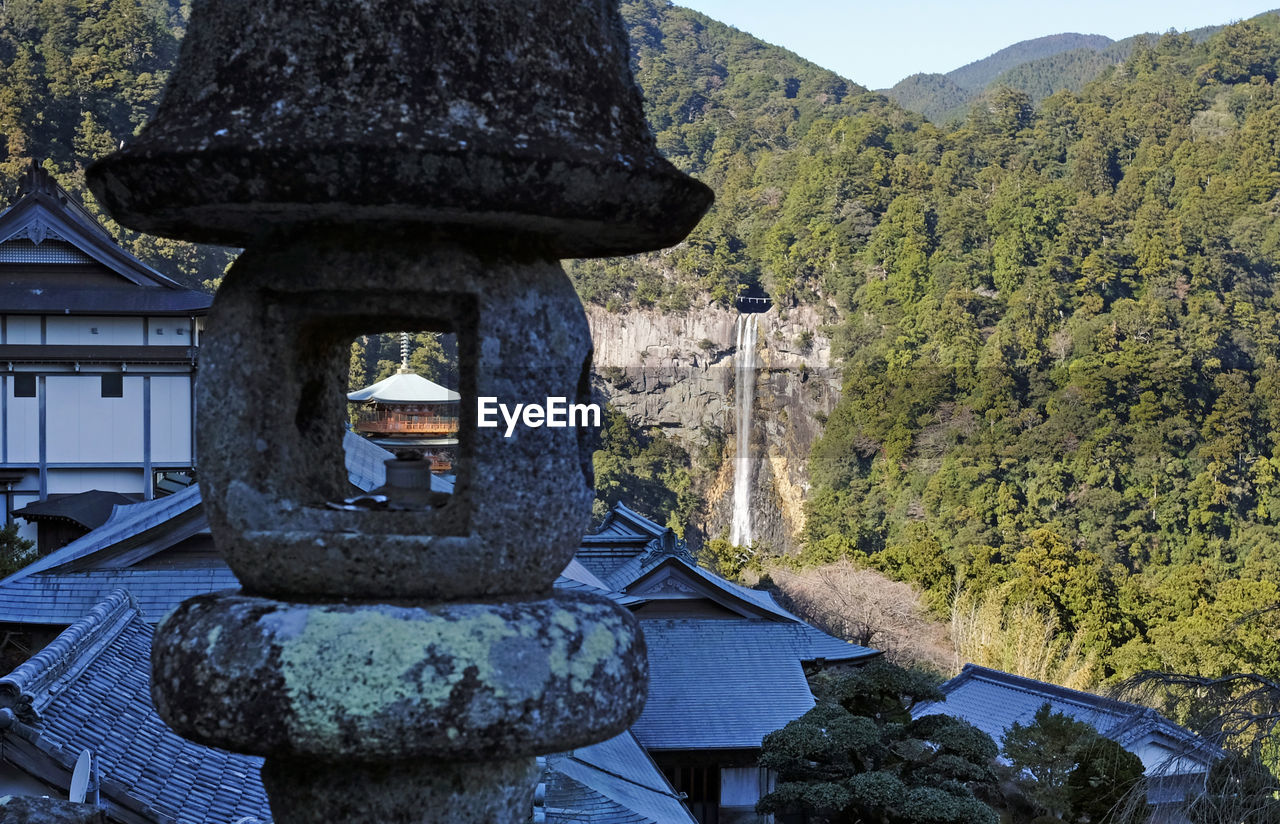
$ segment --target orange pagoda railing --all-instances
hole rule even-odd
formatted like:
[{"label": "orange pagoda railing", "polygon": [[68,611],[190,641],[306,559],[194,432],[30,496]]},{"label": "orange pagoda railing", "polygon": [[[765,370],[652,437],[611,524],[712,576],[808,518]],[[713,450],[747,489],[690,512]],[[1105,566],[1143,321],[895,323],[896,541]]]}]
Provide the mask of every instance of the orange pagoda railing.
[{"label": "orange pagoda railing", "polygon": [[459,418],[455,416],[451,417],[378,411],[363,411],[358,414],[355,424],[355,429],[360,432],[384,434],[417,434],[446,436],[455,434],[459,428]]}]

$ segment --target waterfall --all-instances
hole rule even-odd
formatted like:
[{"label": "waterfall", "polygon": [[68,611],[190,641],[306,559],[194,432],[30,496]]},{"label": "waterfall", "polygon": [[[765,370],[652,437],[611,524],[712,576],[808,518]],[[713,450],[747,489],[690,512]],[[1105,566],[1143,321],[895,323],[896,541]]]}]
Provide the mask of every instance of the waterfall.
[{"label": "waterfall", "polygon": [[732,516],[730,538],[731,543],[738,546],[750,545],[752,539],[750,506],[751,490],[751,463],[750,448],[752,428],[752,411],[755,388],[757,325],[755,314],[743,314],[738,317],[736,325],[735,384],[736,444]]}]

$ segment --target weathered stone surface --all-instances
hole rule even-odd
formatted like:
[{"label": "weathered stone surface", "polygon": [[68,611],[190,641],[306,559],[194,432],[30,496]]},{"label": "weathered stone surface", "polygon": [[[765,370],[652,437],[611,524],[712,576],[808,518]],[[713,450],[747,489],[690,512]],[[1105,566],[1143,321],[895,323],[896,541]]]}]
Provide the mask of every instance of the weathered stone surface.
[{"label": "weathered stone surface", "polygon": [[647,679],[647,658],[637,623],[627,610],[600,596],[566,593],[543,599],[484,604],[450,603],[421,607],[387,605],[299,604],[230,593],[216,593],[186,601],[159,626],[153,650],[153,695],[158,712],[180,734],[207,744],[273,757],[373,758],[456,757],[465,761],[567,750],[621,732],[639,715]]},{"label": "weathered stone surface", "polygon": [[283,0],[271,3],[226,0],[196,5],[171,85],[157,114],[135,142],[96,165],[88,177],[95,194],[118,221],[134,229],[191,240],[242,246],[280,227],[364,221],[448,225],[540,236],[555,257],[624,254],[673,245],[689,232],[712,201],[710,190],[679,172],[656,152],[629,69],[627,41],[615,3],[549,0],[513,6],[504,0],[443,0],[409,3],[398,0]]},{"label": "weathered stone surface", "polygon": [[[545,597],[587,525],[592,479],[585,432],[549,428],[477,429],[475,399],[542,404],[550,397],[589,401],[590,344],[581,306],[553,258],[643,251],[679,242],[711,203],[710,191],[661,159],[645,123],[616,3],[574,0],[511,3],[504,0],[226,0],[198,3],[161,110],[136,141],[92,167],[89,185],[121,224],[160,235],[248,247],[218,292],[203,349],[198,395],[202,490],[215,542],[249,592],[306,603],[224,594],[186,603],[156,633],[153,677],[156,706],[178,731],[212,744],[270,756],[264,778],[278,822],[527,821],[535,773],[526,755],[604,740],[631,723],[644,702],[644,647],[630,616],[610,602]],[[422,496],[426,510],[353,512],[323,506],[347,495],[340,440],[350,340],[358,334],[405,329],[457,333],[463,394],[457,486],[448,500]],[[410,761],[426,754],[451,763]]]},{"label": "weathered stone surface", "polygon": [[493,760],[475,765],[423,760],[377,764],[351,763],[330,764],[268,759],[262,771],[262,779],[270,797],[274,824],[494,824],[498,822],[527,822],[532,808],[534,791],[539,772],[533,757],[510,760]]},{"label": "weathered stone surface", "polygon": [[[737,310],[717,305],[703,306],[683,312],[665,312],[654,309],[632,309],[612,313],[597,305],[587,305],[586,313],[595,347],[593,363],[610,403],[627,414],[694,444],[704,426],[732,429],[734,403],[734,355]],[[831,364],[831,341],[821,328],[831,320],[812,306],[782,311],[776,307],[758,315],[761,373],[779,375],[798,383],[813,376],[838,380],[838,374],[824,374]],[[808,406],[807,414],[830,411],[822,402]],[[806,456],[810,442],[801,442],[795,454]]]},{"label": "weathered stone surface", "polygon": [[[332,234],[301,238],[242,255],[223,282],[207,325],[197,399],[202,425],[198,432],[203,497],[216,544],[247,590],[281,596],[418,597],[430,600],[546,590],[571,558],[588,524],[592,485],[589,434],[585,429],[518,426],[508,439],[504,427],[477,428],[476,398],[489,395],[504,403],[544,403],[549,396],[589,401],[590,340],[581,305],[558,262],[484,253],[443,242],[431,244],[386,234],[372,237]],[[457,333],[462,399],[455,492],[438,507],[414,512],[336,511],[324,504],[349,496],[342,451],[350,341],[360,333],[425,328]]]},{"label": "weathered stone surface", "polygon": [[107,820],[103,811],[93,806],[48,798],[21,797],[15,796],[0,796],[0,820],[8,824],[107,824]]},{"label": "weathered stone surface", "polygon": [[[707,519],[696,527],[704,535],[717,535],[727,527],[731,516],[735,379],[734,370],[736,309],[714,305],[683,312],[664,312],[654,309],[630,309],[615,314],[595,305],[585,308],[596,346],[594,357],[598,392],[619,411],[678,438],[695,448],[703,443],[703,427],[717,427],[728,436],[720,473],[706,486],[711,506]],[[804,505],[808,492],[807,458],[840,394],[841,372],[831,366],[831,341],[823,328],[833,320],[832,309],[808,306],[785,309],[775,306],[757,316],[759,334],[754,446],[751,458],[753,535],[781,553],[797,550],[804,523]]]}]

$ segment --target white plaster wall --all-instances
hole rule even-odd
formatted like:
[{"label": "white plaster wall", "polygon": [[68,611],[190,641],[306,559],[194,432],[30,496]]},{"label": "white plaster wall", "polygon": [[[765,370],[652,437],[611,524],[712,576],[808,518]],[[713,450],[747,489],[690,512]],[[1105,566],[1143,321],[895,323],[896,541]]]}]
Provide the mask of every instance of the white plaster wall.
[{"label": "white plaster wall", "polygon": [[6,317],[6,327],[5,344],[40,344],[40,318],[36,316],[21,316],[11,315]]},{"label": "white plaster wall", "polygon": [[143,321],[139,318],[117,317],[49,316],[46,326],[46,340],[47,344],[68,345],[140,345],[144,344],[143,331]]},{"label": "white plaster wall", "polygon": [[1150,775],[1181,774],[1206,771],[1206,766],[1200,762],[1185,756],[1156,740],[1147,740],[1129,748],[1143,762],[1145,774]]},{"label": "white plaster wall", "polygon": [[71,494],[94,489],[119,492],[145,492],[142,469],[107,468],[99,469],[77,469],[49,468],[47,476],[48,494]]},{"label": "white plaster wall", "polygon": [[[38,526],[34,523],[28,522],[20,518],[15,518],[14,522],[18,525],[18,533],[22,537],[33,541],[37,540]],[[20,494],[15,492],[13,499],[13,509],[17,510],[40,499],[37,491],[30,494]]]},{"label": "white plaster wall", "polygon": [[189,319],[180,317],[153,317],[148,319],[148,345],[184,346],[191,345],[190,323]]},{"label": "white plaster wall", "polygon": [[191,378],[185,377],[151,377],[151,445],[153,462],[178,462],[186,464],[191,463],[191,417]]},{"label": "white plaster wall", "polygon": [[35,462],[39,460],[39,398],[14,398],[14,383],[11,375],[0,378],[4,384],[7,408],[4,434],[7,440],[9,462]]},{"label": "white plaster wall", "polygon": [[744,767],[740,768],[721,768],[721,805],[731,807],[753,807],[761,796],[761,770],[757,767]]},{"label": "white plaster wall", "polygon": [[126,376],[123,380],[123,398],[101,398],[101,374],[83,373],[67,376],[49,376],[46,380],[47,402],[46,407],[48,448],[47,457],[50,462],[141,462],[143,458],[143,378]]}]

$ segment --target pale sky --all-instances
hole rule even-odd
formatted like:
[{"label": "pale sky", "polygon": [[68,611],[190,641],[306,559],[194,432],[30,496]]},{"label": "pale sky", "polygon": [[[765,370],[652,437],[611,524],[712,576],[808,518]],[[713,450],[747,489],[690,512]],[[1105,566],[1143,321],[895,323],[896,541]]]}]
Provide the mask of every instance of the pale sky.
[{"label": "pale sky", "polygon": [[679,5],[686,6],[789,50],[871,89],[886,88],[914,72],[945,73],[1022,40],[1065,32],[1106,35],[1114,40],[1145,32],[1179,31],[1245,19],[1280,6],[1280,0],[1128,0],[1060,0],[1056,2],[1020,2],[1016,0],[968,0],[960,3],[935,0],[851,0],[674,0]]}]

